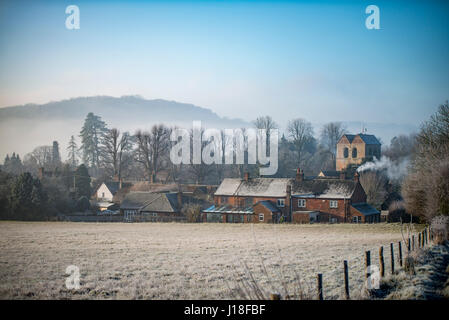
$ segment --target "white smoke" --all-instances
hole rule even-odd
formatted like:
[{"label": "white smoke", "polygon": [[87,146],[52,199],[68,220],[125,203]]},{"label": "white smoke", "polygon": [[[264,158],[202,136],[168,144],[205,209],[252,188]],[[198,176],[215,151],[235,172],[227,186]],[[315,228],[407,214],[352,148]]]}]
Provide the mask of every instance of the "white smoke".
[{"label": "white smoke", "polygon": [[380,159],[374,158],[374,161],[368,162],[360,166],[357,170],[359,173],[364,171],[371,170],[385,171],[387,175],[390,180],[400,180],[408,173],[409,159],[405,158],[398,162],[394,162],[389,158],[383,155]]}]

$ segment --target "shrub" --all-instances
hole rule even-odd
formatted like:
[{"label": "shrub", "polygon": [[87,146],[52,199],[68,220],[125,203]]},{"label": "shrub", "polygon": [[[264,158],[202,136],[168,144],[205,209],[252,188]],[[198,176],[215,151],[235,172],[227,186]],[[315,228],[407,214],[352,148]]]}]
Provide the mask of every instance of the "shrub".
[{"label": "shrub", "polygon": [[439,244],[443,244],[448,238],[449,224],[449,216],[445,216],[441,215],[433,218],[431,222],[431,230],[433,238],[435,243]]},{"label": "shrub", "polygon": [[89,209],[90,207],[90,203],[88,198],[84,196],[83,196],[79,198],[76,204],[76,207],[78,211],[82,211],[83,212]]}]

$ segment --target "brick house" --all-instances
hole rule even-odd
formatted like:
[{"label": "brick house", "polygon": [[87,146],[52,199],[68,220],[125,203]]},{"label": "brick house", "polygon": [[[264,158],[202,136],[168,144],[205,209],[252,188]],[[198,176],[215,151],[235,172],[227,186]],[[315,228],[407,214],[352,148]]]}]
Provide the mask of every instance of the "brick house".
[{"label": "brick house", "polygon": [[381,144],[377,138],[373,135],[365,134],[360,134],[354,135],[348,134],[344,134],[339,140],[337,144],[336,163],[336,170],[339,171],[345,170],[349,166],[353,165],[357,166],[361,164],[365,161],[373,160],[374,156],[379,160],[381,156]]},{"label": "brick house", "polygon": [[224,179],[214,194],[214,205],[203,211],[203,222],[238,222],[247,223],[270,222],[275,223],[283,220],[295,223],[326,222],[377,222],[381,213],[366,203],[366,195],[356,173],[354,180],[338,179],[305,179],[302,171],[298,169],[295,179],[281,178],[251,178],[246,173],[244,179]]}]

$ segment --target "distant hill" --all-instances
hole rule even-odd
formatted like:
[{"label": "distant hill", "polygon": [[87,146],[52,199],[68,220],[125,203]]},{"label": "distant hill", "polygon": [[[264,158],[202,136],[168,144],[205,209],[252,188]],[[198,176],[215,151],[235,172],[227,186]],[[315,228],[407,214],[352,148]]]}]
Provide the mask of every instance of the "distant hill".
[{"label": "distant hill", "polygon": [[[53,140],[57,140],[60,145],[60,151],[64,160],[66,153],[66,147],[71,135],[75,135],[79,144],[79,133],[87,113],[92,112],[100,116],[107,124],[109,128],[116,127],[121,130],[133,133],[138,129],[149,129],[154,123],[163,123],[187,128],[191,128],[193,121],[198,120],[202,122],[203,127],[230,128],[252,127],[252,124],[240,119],[232,119],[221,117],[209,109],[189,104],[158,99],[154,100],[148,100],[138,96],[125,96],[118,98],[107,96],[96,96],[92,97],[82,97],[48,103],[39,105],[35,104],[0,108],[0,163],[2,163],[6,153],[16,152],[23,158],[24,154],[32,151],[36,146],[45,145],[51,145]],[[368,133],[373,134],[382,140],[383,145],[388,145],[392,137],[399,134],[407,134],[418,130],[418,126],[389,123],[381,123],[363,122],[363,126],[368,129]],[[349,133],[360,133],[362,122],[344,122]],[[324,123],[313,123],[316,136]],[[283,133],[287,124],[279,121]],[[291,113],[288,119],[298,117],[299,115]],[[261,115],[254,113],[254,118]]]},{"label": "distant hill", "polygon": [[164,123],[168,125],[176,125],[188,128],[192,127],[192,121],[200,120],[205,127],[229,128],[242,127],[249,127],[249,123],[239,119],[230,119],[221,117],[209,109],[204,108],[189,104],[158,99],[154,100],[147,100],[138,96],[125,96],[118,98],[107,96],[95,96],[93,97],[81,97],[39,105],[35,104],[0,108],[0,149],[1,163],[6,153],[18,152],[22,156],[31,151],[35,147],[41,145],[50,145],[54,139],[60,143],[61,153],[65,156],[65,149],[71,135],[77,138],[87,113],[92,112],[102,117],[109,127],[116,127],[124,131],[127,130],[133,133],[138,129],[149,129],[154,123]]}]

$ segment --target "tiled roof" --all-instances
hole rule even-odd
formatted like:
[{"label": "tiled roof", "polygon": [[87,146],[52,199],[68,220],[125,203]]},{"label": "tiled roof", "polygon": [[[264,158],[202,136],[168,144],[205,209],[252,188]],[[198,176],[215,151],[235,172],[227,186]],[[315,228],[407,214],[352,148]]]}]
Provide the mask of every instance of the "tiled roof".
[{"label": "tiled roof", "polygon": [[370,205],[366,203],[360,203],[356,204],[352,204],[352,207],[362,214],[366,216],[372,215],[375,214],[379,214],[380,212],[376,209]]},{"label": "tiled roof", "polygon": [[367,144],[374,145],[381,145],[381,144],[378,140],[374,135],[364,134],[359,134],[360,138]]},{"label": "tiled roof", "polygon": [[284,178],[251,178],[247,181],[241,179],[225,178],[218,188],[214,194],[219,196],[223,195],[230,196],[254,196],[277,197],[285,197],[287,184],[289,183],[290,179]]},{"label": "tiled roof", "polygon": [[347,199],[351,197],[354,191],[357,184],[355,181],[350,180],[328,179],[318,179],[314,180],[308,180],[300,182],[294,181],[292,185],[292,196],[303,197],[309,197],[331,199],[339,199],[343,198]]},{"label": "tiled roof", "polygon": [[217,206],[212,206],[205,210],[203,210],[203,212],[208,213],[230,213],[249,214],[253,214],[254,212],[253,206],[243,207],[235,207],[228,205]]},{"label": "tiled roof", "polygon": [[215,196],[242,196],[265,197],[286,197],[287,184],[292,186],[292,196],[305,197],[313,197],[331,199],[351,198],[357,184],[352,180],[328,179],[320,179],[297,181],[295,179],[277,178],[252,178],[247,181],[239,179],[224,179],[222,183],[217,190]]},{"label": "tiled roof", "polygon": [[373,135],[367,134],[363,134],[361,133],[356,135],[350,134],[345,134],[341,137],[345,136],[351,144],[355,138],[355,137],[359,136],[366,144],[373,145],[381,145],[381,144],[377,138]]},{"label": "tiled roof", "polygon": [[161,193],[139,192],[129,192],[125,197],[120,207],[122,209],[137,209],[141,211],[156,212],[178,212],[177,197],[177,193]]},{"label": "tiled roof", "polygon": [[257,203],[262,205],[272,212],[278,212],[280,211],[278,207],[271,201],[267,200],[262,200],[264,201],[260,201]]}]

